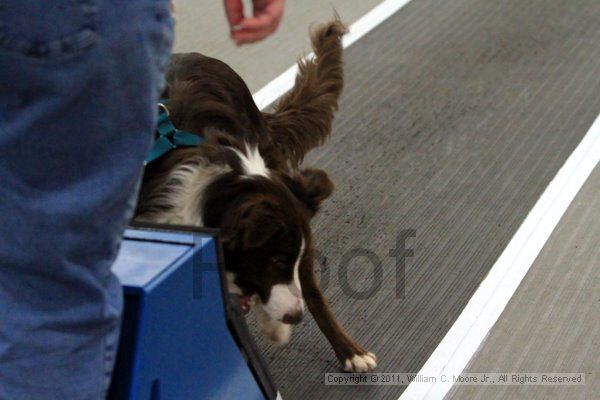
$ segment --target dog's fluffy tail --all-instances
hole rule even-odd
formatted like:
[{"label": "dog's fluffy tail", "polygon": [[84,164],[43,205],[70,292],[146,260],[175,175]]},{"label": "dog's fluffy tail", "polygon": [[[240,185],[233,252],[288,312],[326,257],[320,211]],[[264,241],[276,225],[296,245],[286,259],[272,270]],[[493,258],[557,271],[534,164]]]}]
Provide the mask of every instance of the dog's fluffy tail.
[{"label": "dog's fluffy tail", "polygon": [[348,31],[344,24],[338,19],[318,26],[311,32],[311,37],[315,58],[298,61],[299,71],[293,89],[281,98],[275,107],[275,112],[271,114],[265,114],[275,145],[282,151],[293,167],[298,166],[308,151],[324,142],[330,134],[334,115],[338,108],[338,100],[343,88],[343,57],[342,36]]}]

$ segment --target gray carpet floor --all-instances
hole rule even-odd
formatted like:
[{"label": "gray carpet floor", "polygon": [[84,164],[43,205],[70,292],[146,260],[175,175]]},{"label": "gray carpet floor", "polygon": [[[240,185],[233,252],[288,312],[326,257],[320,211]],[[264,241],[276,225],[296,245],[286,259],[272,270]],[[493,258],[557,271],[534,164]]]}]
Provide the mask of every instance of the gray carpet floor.
[{"label": "gray carpet floor", "polygon": [[585,385],[577,386],[455,386],[447,398],[456,400],[469,399],[526,399],[535,400],[558,399],[587,400],[598,399],[600,391],[600,309],[599,304],[600,280],[600,165],[594,171],[565,214],[486,340],[465,370],[469,372],[513,371],[518,372],[566,372],[585,373]]},{"label": "gray carpet floor", "polygon": [[[593,0],[563,0],[547,1],[415,0],[347,50],[347,85],[331,142],[313,153],[306,163],[329,171],[338,188],[314,223],[318,246],[323,254],[321,272],[330,279],[325,290],[340,321],[351,334],[379,357],[379,372],[417,372],[447,331],[554,175],[585,134],[600,110],[600,2]],[[286,347],[276,348],[258,339],[284,399],[397,399],[404,387],[345,387],[324,385],[324,372],[337,372],[339,366],[329,346],[311,318],[306,318]],[[354,249],[370,250],[381,262],[383,278],[374,295],[357,300],[342,289],[338,273],[343,256]],[[415,253],[406,263],[405,297],[397,298],[396,260],[390,256],[399,233],[414,228],[416,237],[407,241]],[[373,285],[374,268],[362,258],[345,267],[353,290],[366,291]]]}]

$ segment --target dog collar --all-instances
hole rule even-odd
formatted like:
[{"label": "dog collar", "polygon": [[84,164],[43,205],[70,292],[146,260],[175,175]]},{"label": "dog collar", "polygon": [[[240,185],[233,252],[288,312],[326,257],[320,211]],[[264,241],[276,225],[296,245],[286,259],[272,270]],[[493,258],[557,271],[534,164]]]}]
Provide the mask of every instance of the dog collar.
[{"label": "dog collar", "polygon": [[176,148],[183,147],[191,147],[199,145],[204,142],[204,138],[194,133],[180,130],[175,127],[170,118],[169,112],[166,106],[169,102],[169,99],[161,99],[158,104],[159,108],[154,143],[150,151],[145,160],[145,165],[161,157],[168,152]]}]

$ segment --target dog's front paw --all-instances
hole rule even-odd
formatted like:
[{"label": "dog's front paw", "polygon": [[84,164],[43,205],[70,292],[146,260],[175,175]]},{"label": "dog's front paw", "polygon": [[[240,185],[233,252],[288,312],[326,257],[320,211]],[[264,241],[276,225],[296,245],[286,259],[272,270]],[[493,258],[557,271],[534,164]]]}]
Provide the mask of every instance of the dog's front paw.
[{"label": "dog's front paw", "polygon": [[359,373],[370,372],[374,370],[377,365],[376,360],[376,356],[372,353],[368,352],[364,354],[356,354],[352,357],[345,360],[344,365],[344,371],[349,372],[355,372]]}]

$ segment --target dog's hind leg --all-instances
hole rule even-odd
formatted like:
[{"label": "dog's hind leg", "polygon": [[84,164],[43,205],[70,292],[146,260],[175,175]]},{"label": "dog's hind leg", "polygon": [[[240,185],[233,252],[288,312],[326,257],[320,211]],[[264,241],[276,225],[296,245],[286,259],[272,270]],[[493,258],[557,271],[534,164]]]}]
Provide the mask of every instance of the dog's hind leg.
[{"label": "dog's hind leg", "polygon": [[303,60],[298,63],[299,71],[294,86],[291,91],[282,97],[275,107],[275,112],[271,114],[263,113],[269,127],[274,143],[294,167],[298,166],[308,151],[324,142],[330,134],[334,115],[338,108],[338,101],[343,88],[343,57],[342,36],[348,29],[337,19],[328,23],[317,26],[311,34],[311,38],[315,56],[309,60]]}]

